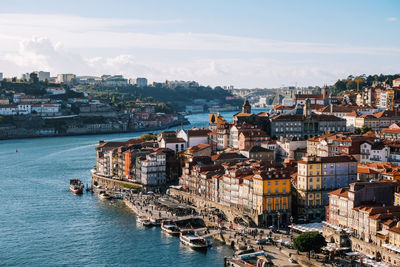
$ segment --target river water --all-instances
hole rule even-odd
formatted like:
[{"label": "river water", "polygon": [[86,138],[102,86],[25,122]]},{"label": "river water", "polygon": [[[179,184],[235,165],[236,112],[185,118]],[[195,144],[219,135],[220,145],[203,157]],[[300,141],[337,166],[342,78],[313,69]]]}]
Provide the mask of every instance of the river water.
[{"label": "river water", "polygon": [[[90,170],[95,164],[95,147],[100,139],[109,140],[125,140],[139,136],[143,133],[126,133],[120,134],[24,139],[0,141],[0,266],[20,265],[31,266],[80,265],[117,266],[223,266],[223,257],[232,255],[232,250],[226,246],[216,244],[206,253],[199,253],[181,245],[178,238],[165,235],[159,228],[143,229],[136,225],[135,215],[120,201],[110,201],[99,199],[94,195],[85,192],[82,196],[74,196],[69,190],[69,178],[78,177],[86,184],[90,184]],[[208,114],[196,114],[188,117],[192,124],[185,127],[206,126],[208,122]],[[232,118],[233,112],[221,113],[228,119]]]}]

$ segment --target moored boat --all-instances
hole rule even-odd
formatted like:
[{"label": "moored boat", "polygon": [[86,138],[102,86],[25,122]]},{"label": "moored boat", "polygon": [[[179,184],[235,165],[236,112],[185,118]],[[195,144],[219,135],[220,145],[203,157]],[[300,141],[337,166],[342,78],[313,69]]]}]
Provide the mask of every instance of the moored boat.
[{"label": "moored boat", "polygon": [[207,249],[209,246],[206,240],[202,237],[195,234],[189,233],[190,234],[181,233],[180,236],[180,241],[184,244],[196,250],[207,250]]},{"label": "moored boat", "polygon": [[75,194],[82,194],[83,192],[84,185],[80,180],[79,178],[72,178],[74,179],[70,179],[70,190]]},{"label": "moored boat", "polygon": [[155,219],[151,218],[150,221],[151,222],[153,226],[160,226],[161,224],[161,219]]},{"label": "moored boat", "polygon": [[148,227],[154,226],[153,225],[153,224],[149,218],[145,216],[141,216],[137,218],[137,222],[142,225]]},{"label": "moored boat", "polygon": [[170,221],[164,221],[161,223],[161,227],[162,231],[163,231],[171,235],[178,236],[180,234],[180,230],[178,226],[174,223]]}]

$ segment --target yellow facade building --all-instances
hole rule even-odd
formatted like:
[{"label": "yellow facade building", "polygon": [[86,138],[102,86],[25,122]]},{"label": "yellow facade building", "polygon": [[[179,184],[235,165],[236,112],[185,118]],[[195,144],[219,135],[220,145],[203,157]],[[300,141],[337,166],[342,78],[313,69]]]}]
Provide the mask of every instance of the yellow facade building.
[{"label": "yellow facade building", "polygon": [[271,171],[260,171],[253,176],[253,201],[256,205],[259,216],[259,221],[262,221],[264,225],[270,226],[271,225],[279,225],[281,226],[289,224],[291,215],[291,186],[290,175],[287,171],[281,170],[273,170]]}]

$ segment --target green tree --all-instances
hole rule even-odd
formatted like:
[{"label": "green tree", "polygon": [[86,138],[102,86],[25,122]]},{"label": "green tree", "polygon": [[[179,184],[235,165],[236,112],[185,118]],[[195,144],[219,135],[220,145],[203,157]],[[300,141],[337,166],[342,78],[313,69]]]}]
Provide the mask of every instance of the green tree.
[{"label": "green tree", "polygon": [[30,83],[32,83],[37,84],[39,80],[38,81],[38,77],[36,73],[30,73]]},{"label": "green tree", "polygon": [[373,130],[371,128],[365,125],[363,125],[361,129],[361,133],[363,134],[368,133],[366,132]]},{"label": "green tree", "polygon": [[147,141],[153,140],[157,140],[157,135],[150,133],[148,134],[143,134],[142,137],[141,135],[139,139]]},{"label": "green tree", "polygon": [[326,244],[325,238],[319,233],[317,232],[308,232],[310,233],[305,233],[301,234],[294,239],[293,242],[293,247],[297,250],[301,252],[307,252],[308,254],[308,258],[310,258],[310,252],[313,251],[317,253],[320,252],[321,248],[325,246]]}]

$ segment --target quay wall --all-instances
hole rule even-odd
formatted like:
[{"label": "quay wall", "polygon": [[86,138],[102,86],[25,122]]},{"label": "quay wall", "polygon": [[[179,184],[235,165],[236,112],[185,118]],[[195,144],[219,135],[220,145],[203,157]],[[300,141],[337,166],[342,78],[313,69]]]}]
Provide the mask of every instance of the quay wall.
[{"label": "quay wall", "polygon": [[212,207],[217,208],[225,213],[229,221],[233,221],[234,217],[242,217],[244,214],[249,216],[257,225],[258,223],[258,215],[255,213],[249,212],[239,208],[234,207],[221,204],[204,198],[200,196],[198,196],[176,189],[170,188],[170,195],[173,196],[178,197],[186,201],[190,201],[192,203],[197,207],[201,208],[202,207]]},{"label": "quay wall", "polygon": [[92,173],[92,186],[94,186],[97,181],[97,185],[103,188],[114,189],[130,189],[141,188],[141,185],[136,183],[109,178],[99,175],[95,173]]}]

